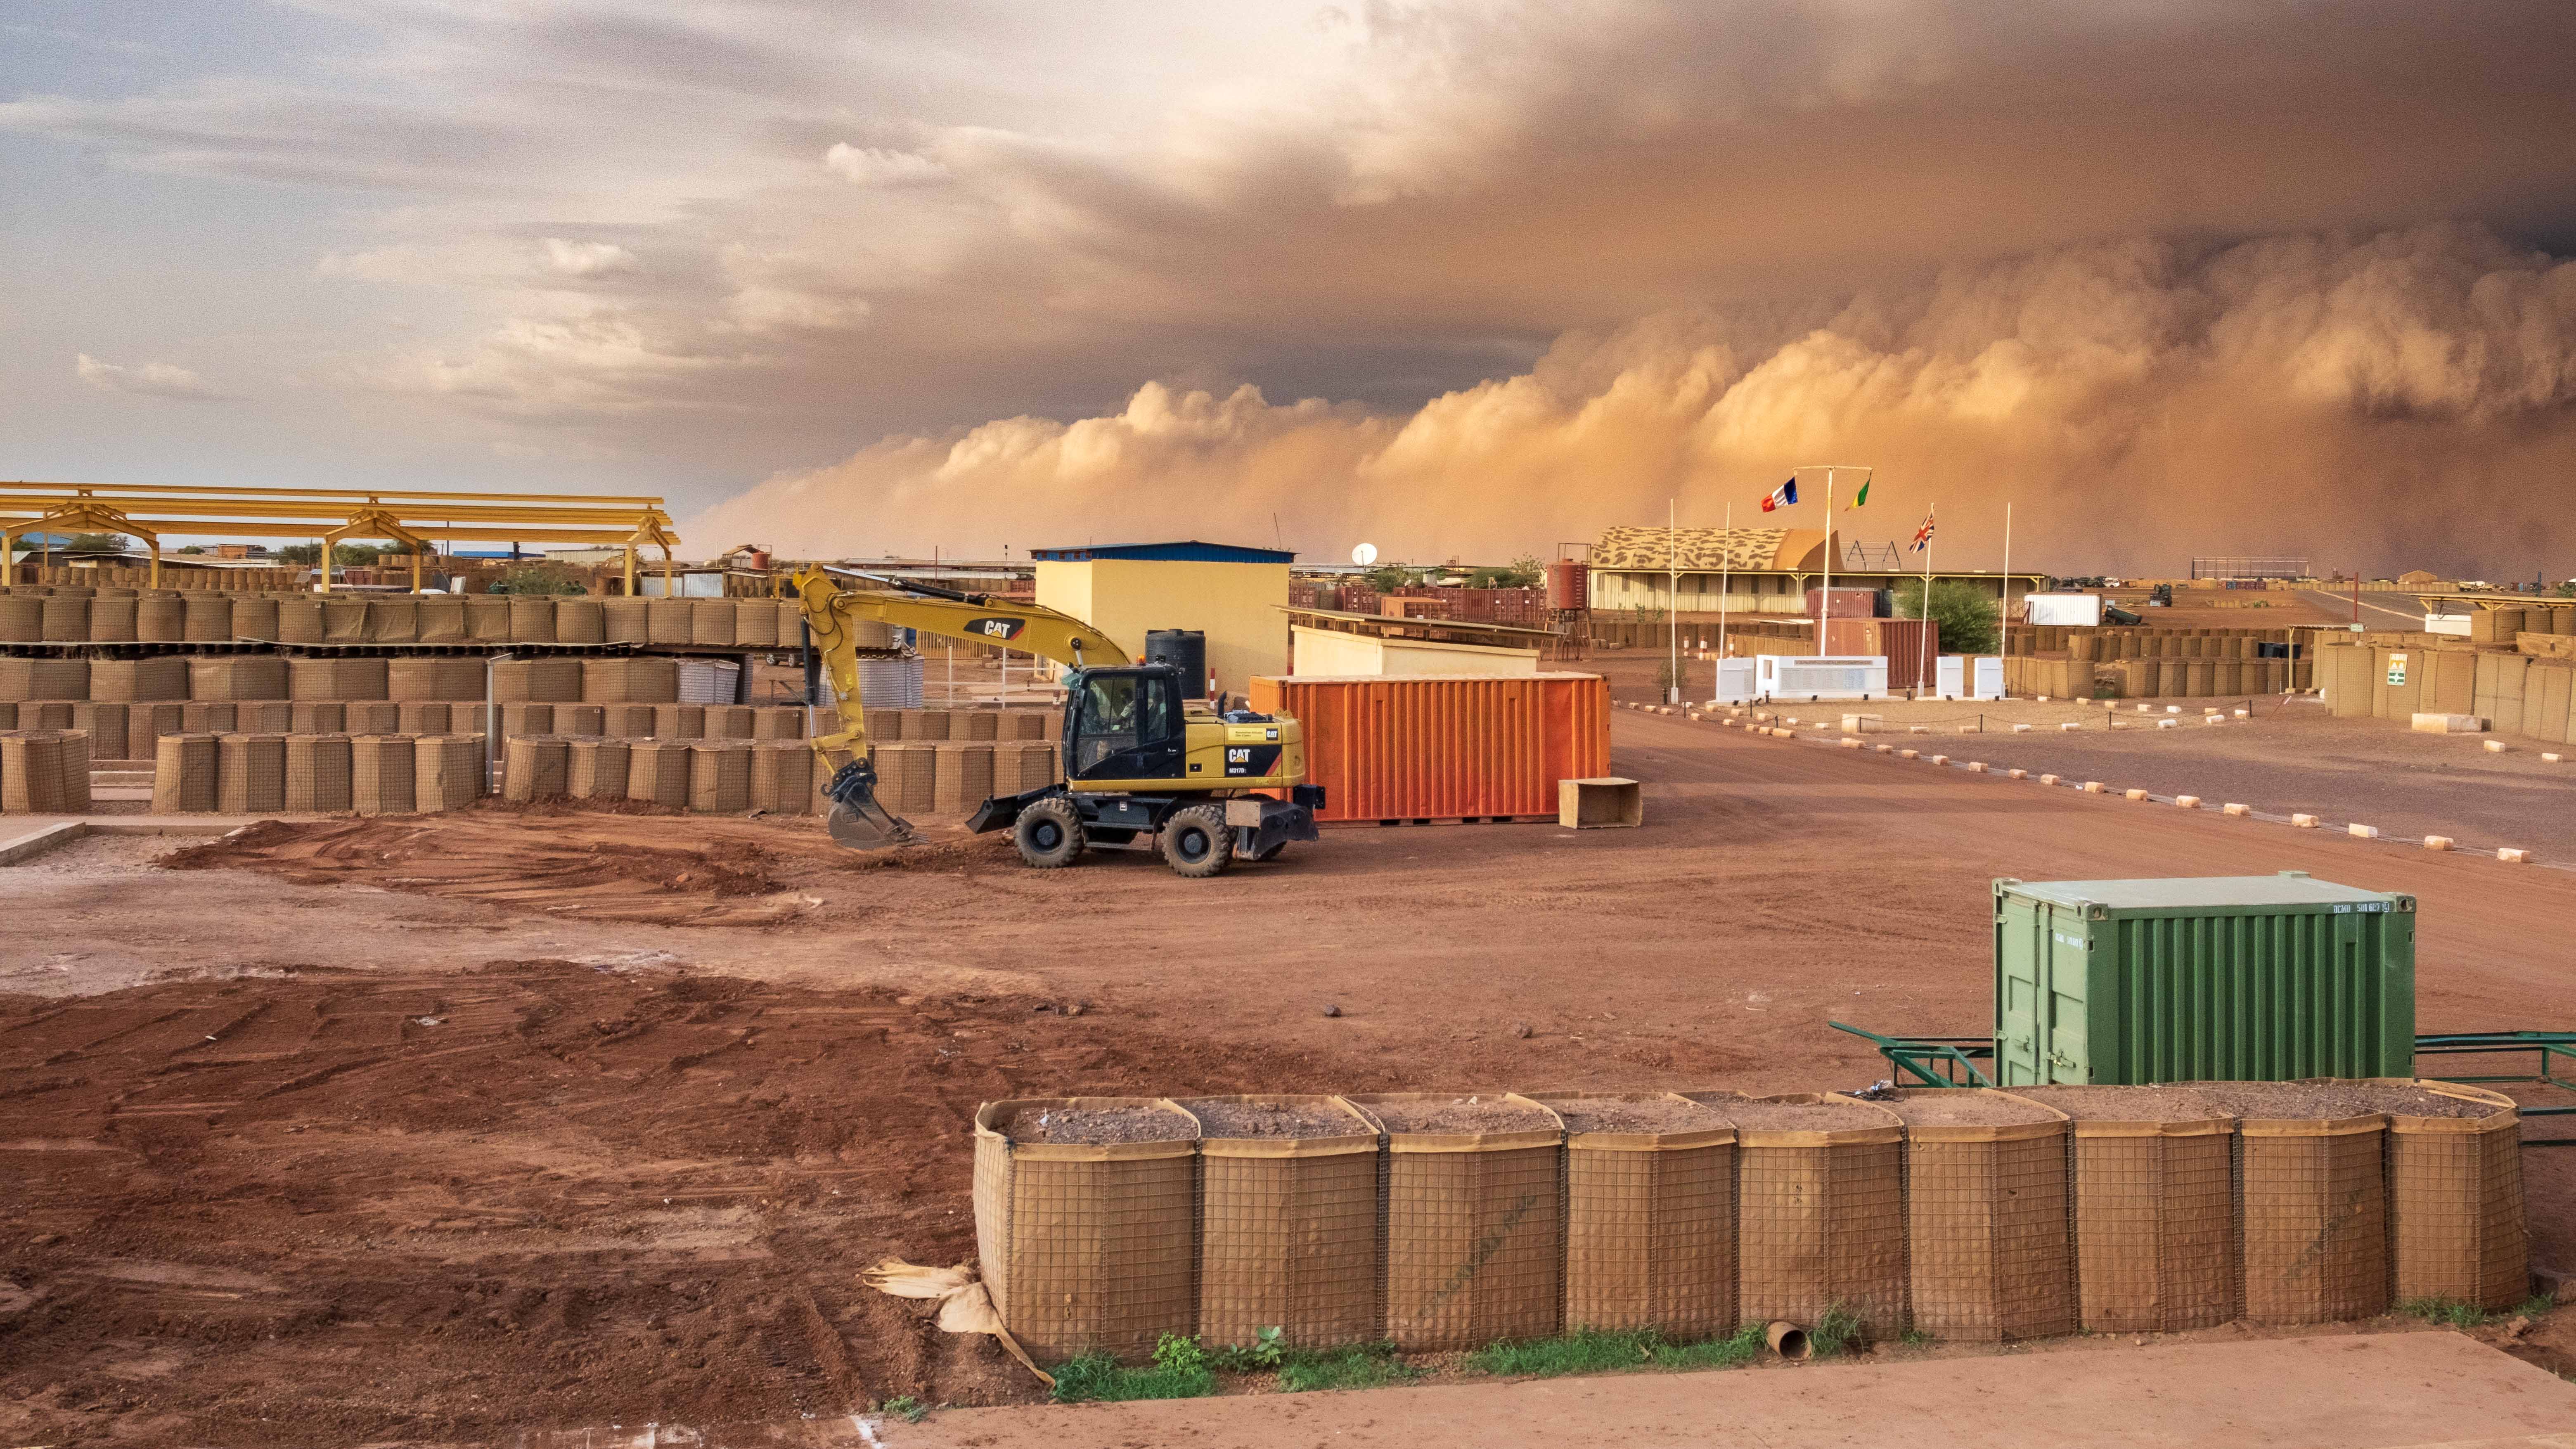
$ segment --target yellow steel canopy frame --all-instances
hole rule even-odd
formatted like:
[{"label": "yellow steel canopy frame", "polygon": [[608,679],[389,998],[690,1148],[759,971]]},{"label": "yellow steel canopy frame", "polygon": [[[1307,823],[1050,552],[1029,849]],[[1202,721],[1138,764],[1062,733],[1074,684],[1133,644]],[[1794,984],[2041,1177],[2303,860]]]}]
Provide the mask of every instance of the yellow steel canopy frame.
[{"label": "yellow steel canopy frame", "polygon": [[[412,548],[413,588],[420,586],[422,550],[429,539],[502,538],[624,547],[626,592],[635,593],[638,547],[661,547],[667,588],[678,538],[658,495],[529,494],[388,489],[305,489],[83,484],[0,480],[0,562],[13,561],[17,537],[41,529],[125,533],[145,539],[151,555],[150,585],[159,585],[164,533],[267,538],[321,538],[320,590],[331,589],[331,549],[349,537],[400,542]],[[324,524],[321,530],[298,529],[299,522]]]}]

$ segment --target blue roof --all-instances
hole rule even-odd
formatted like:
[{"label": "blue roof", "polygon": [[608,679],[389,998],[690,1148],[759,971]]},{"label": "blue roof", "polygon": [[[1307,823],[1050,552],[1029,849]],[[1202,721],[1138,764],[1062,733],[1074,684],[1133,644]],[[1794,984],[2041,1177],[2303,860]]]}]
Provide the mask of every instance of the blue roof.
[{"label": "blue roof", "polygon": [[1134,560],[1288,564],[1297,556],[1291,551],[1271,550],[1194,541],[1045,549],[1031,549],[1031,557],[1043,561]]}]

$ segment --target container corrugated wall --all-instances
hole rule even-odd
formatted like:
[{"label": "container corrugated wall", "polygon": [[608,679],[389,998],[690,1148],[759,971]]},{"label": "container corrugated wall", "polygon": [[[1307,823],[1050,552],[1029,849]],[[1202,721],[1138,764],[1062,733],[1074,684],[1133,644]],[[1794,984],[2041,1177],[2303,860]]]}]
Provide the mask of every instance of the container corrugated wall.
[{"label": "container corrugated wall", "polygon": [[1255,677],[1249,690],[1253,708],[1297,718],[1303,731],[1308,781],[1326,787],[1325,822],[1555,816],[1559,781],[1609,774],[1609,690],[1604,677],[1586,674],[1543,674],[1531,676],[1322,677]]}]

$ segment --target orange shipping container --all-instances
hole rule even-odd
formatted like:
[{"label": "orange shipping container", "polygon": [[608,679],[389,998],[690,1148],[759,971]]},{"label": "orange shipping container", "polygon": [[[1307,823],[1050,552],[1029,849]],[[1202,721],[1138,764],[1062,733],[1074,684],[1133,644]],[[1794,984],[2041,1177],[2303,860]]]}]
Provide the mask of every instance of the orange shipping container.
[{"label": "orange shipping container", "polygon": [[1254,709],[1289,714],[1302,724],[1309,782],[1326,787],[1322,821],[1381,821],[1557,815],[1559,781],[1609,774],[1609,691],[1605,678],[1585,673],[1516,676],[1314,676],[1254,677],[1249,696]]}]

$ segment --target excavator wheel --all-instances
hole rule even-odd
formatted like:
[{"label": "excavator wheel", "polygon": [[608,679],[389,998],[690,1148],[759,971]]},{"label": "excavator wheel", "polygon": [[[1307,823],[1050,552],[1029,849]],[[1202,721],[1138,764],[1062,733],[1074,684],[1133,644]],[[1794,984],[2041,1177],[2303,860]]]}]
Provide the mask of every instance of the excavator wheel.
[{"label": "excavator wheel", "polygon": [[1069,800],[1060,796],[1042,800],[1021,810],[1013,826],[1015,844],[1025,864],[1042,870],[1072,865],[1086,849],[1086,833],[1077,807]]},{"label": "excavator wheel", "polygon": [[1208,878],[1222,873],[1233,858],[1233,832],[1227,823],[1223,805],[1203,804],[1175,811],[1164,823],[1161,833],[1161,850],[1166,863],[1178,874],[1187,878]]}]

